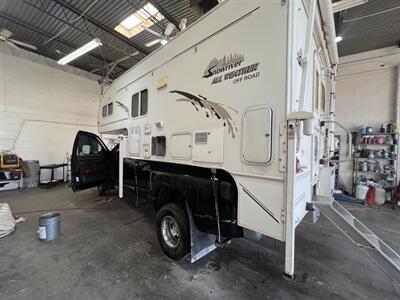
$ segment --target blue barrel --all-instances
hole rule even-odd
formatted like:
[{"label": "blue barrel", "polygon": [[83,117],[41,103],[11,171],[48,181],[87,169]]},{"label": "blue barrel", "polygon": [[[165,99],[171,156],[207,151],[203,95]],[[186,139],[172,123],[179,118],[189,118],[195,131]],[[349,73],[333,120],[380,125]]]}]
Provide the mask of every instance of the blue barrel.
[{"label": "blue barrel", "polygon": [[61,223],[60,213],[56,213],[52,212],[43,215],[38,218],[38,224],[39,228],[38,229],[39,239],[48,241],[53,240],[57,238],[60,232],[60,221]]}]

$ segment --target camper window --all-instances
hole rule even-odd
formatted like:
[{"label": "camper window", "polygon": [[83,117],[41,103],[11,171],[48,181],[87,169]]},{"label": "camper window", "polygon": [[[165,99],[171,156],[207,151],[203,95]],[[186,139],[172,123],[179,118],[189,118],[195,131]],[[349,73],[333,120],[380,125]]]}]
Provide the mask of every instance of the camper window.
[{"label": "camper window", "polygon": [[321,109],[322,113],[325,113],[326,109],[326,97],[325,99],[326,95],[325,87],[321,82]]},{"label": "camper window", "polygon": [[102,109],[102,117],[105,117],[111,115],[113,112],[113,103],[109,103],[109,104],[103,106]]},{"label": "camper window", "polygon": [[318,71],[316,69],[314,80],[314,109],[315,111],[319,111],[320,107],[319,104],[320,86],[320,75]]},{"label": "camper window", "polygon": [[132,96],[132,117],[136,118],[139,114],[139,93],[137,93]]},{"label": "camper window", "polygon": [[140,96],[140,115],[144,115],[147,114],[148,104],[148,90],[146,89],[144,90],[142,90]]},{"label": "camper window", "polygon": [[[143,90],[139,93],[136,93],[132,96],[132,116],[133,118],[147,114],[148,106],[148,90],[146,89],[144,90]],[[139,100],[139,94],[140,94],[140,101]],[[139,105],[139,101],[140,103],[140,107]]]}]

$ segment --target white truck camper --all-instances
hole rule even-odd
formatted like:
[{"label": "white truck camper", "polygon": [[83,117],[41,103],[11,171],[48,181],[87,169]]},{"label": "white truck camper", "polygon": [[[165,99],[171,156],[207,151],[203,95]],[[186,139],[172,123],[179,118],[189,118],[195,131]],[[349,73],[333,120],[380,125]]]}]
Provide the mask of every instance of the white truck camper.
[{"label": "white truck camper", "polygon": [[[72,159],[72,189],[76,191],[98,186],[103,190],[118,184],[119,196],[123,197],[123,187],[129,185],[135,189],[137,197],[147,195],[154,201],[158,239],[165,254],[173,259],[180,259],[190,253],[193,262],[216,247],[225,245],[233,238],[243,237],[244,228],[285,242],[285,274],[291,279],[294,275],[295,230],[309,210],[317,216],[321,206],[324,213],[338,216],[355,230],[355,219],[339,209],[333,209],[332,195],[334,178],[329,159],[332,155],[335,119],[335,76],[338,59],[331,0],[231,0],[224,1],[170,41],[113,82],[103,94],[99,111],[99,133],[120,135],[120,144],[112,150],[108,150],[101,138],[91,133],[79,132],[74,143]],[[398,263],[392,262],[400,257],[389,248],[392,259],[390,264],[399,270]],[[378,238],[371,233],[375,239],[362,237],[374,247]]]}]

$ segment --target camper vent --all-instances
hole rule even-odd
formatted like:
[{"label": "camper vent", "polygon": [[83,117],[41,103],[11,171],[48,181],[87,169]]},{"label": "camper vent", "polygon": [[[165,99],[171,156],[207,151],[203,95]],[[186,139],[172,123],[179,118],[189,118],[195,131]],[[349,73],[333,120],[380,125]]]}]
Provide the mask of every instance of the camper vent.
[{"label": "camper vent", "polygon": [[195,144],[207,144],[208,140],[208,137],[209,133],[207,132],[198,132],[200,133],[195,133]]}]

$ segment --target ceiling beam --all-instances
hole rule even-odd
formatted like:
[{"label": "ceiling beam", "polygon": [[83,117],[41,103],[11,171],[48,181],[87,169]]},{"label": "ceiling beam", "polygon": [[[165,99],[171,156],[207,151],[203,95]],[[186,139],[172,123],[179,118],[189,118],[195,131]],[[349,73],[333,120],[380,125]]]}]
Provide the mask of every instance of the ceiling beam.
[{"label": "ceiling beam", "polygon": [[[29,24],[23,22],[15,18],[1,12],[0,13],[0,17],[1,17],[15,24],[30,30],[36,33],[46,37],[51,39],[53,35],[33,26]],[[79,47],[69,42],[57,37],[52,40],[57,41],[59,43],[74,49],[80,48]],[[89,56],[98,60],[102,62],[105,61],[106,63],[110,63],[113,61],[106,59],[104,59],[101,57],[92,53],[93,54],[86,54]],[[119,65],[117,66],[123,70],[129,69],[123,66]]]},{"label": "ceiling beam", "polygon": [[179,22],[173,17],[155,0],[146,0],[150,3],[165,17],[168,21],[175,25],[178,30],[179,30]]},{"label": "ceiling beam", "polygon": [[[113,36],[146,55],[150,54],[150,51],[149,51],[142,46],[138,44],[133,42],[118,32],[114,30],[103,24],[97,20],[87,15],[85,15],[85,19],[97,27]],[[84,14],[84,12],[63,0],[52,0],[61,6],[69,10],[75,14],[79,16]]]},{"label": "ceiling beam", "polygon": [[35,9],[36,9],[45,14],[52,17],[70,27],[88,36],[92,37],[89,33],[72,24],[70,24],[61,18],[58,17],[52,14],[48,11],[43,8],[32,3],[26,0],[22,0],[25,4],[30,6]]}]

